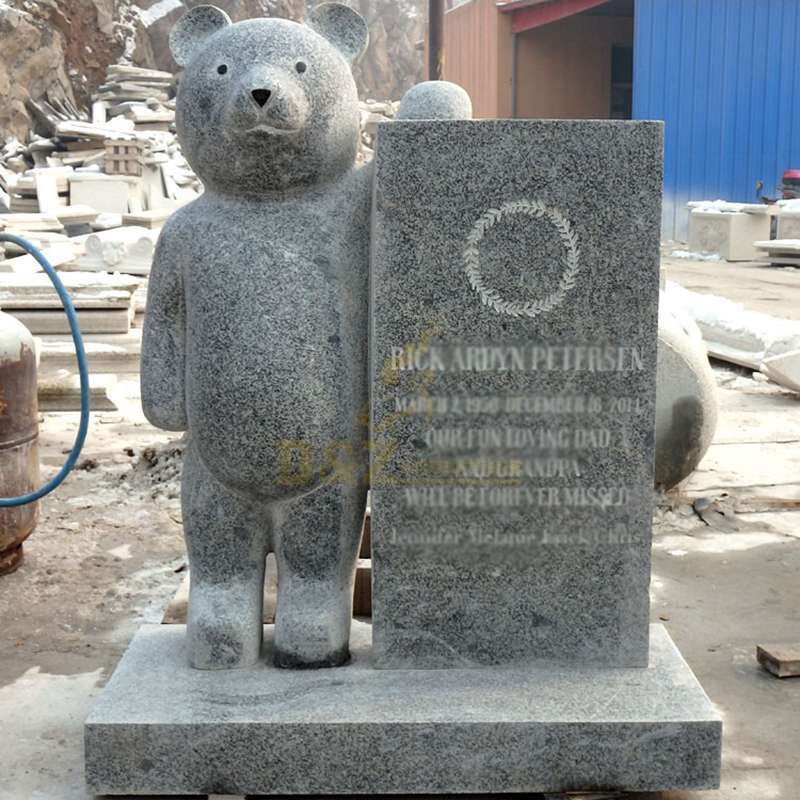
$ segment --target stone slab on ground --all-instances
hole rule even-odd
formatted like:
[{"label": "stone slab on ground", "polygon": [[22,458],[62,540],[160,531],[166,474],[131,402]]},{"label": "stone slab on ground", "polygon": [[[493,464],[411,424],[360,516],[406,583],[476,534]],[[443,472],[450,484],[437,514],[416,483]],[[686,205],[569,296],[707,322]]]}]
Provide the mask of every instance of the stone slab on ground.
[{"label": "stone slab on ground", "polygon": [[766,240],[754,241],[753,246],[761,250],[765,250],[769,252],[783,252],[796,254],[800,254],[800,239],[764,239]]},{"label": "stone slab on ground", "polygon": [[800,392],[800,349],[765,359],[760,366],[760,371],[769,377],[772,381],[796,392]]},{"label": "stone slab on ground", "polygon": [[[100,273],[64,272],[59,275],[62,282],[68,291],[76,309],[97,309],[130,308],[133,294],[139,287],[142,281],[137,278],[126,275]],[[63,305],[49,277],[43,273],[25,275],[0,273],[0,306],[5,310],[12,309],[24,309],[33,310],[54,309],[61,310]]]},{"label": "stone slab on ground", "polygon": [[200,671],[188,667],[184,626],[144,626],[136,636],[85,723],[86,777],[90,788],[100,794],[374,794],[562,791],[599,788],[642,791],[712,788],[718,785],[721,723],[713,707],[662,626],[651,626],[651,667],[605,670],[586,668],[493,668],[442,670],[375,670],[370,661],[370,625],[354,622],[351,662],[343,668],[313,671],[279,670],[269,665],[273,626],[266,626],[264,659],[255,667],[228,672]]},{"label": "stone slab on ground", "polygon": [[[90,372],[95,373],[126,374],[138,374],[140,365],[141,338],[142,332],[140,327],[130,329],[127,333],[117,334],[82,334]],[[41,343],[40,367],[42,371],[64,369],[74,371],[76,367],[75,347],[70,334],[50,334],[37,337]]]},{"label": "stone slab on ground", "polygon": [[[0,273],[12,273],[24,275],[34,274],[42,271],[42,267],[32,255],[27,254],[5,259],[0,262]],[[57,244],[41,249],[42,254],[53,267],[60,267],[76,259],[76,246],[71,242]],[[12,229],[8,233],[15,233]]]},{"label": "stone slab on ground", "polygon": [[[721,297],[714,297],[687,290],[675,283],[666,282],[665,294],[672,307],[681,309],[683,314],[694,320],[705,342],[710,356],[752,369],[758,370],[764,361],[800,350],[800,324],[796,320],[786,319],[750,310],[746,306]],[[787,362],[787,369],[791,370],[791,362]]]},{"label": "stone slab on ground", "polygon": [[[126,307],[120,308],[89,309],[77,308],[78,323],[82,333],[99,334],[123,334],[129,331],[134,314],[129,297]],[[34,334],[70,334],[69,320],[62,309],[28,309],[10,308],[8,313],[16,318]]]},{"label": "stone slab on ground", "polygon": [[164,208],[121,215],[124,226],[130,225],[139,226],[151,229],[162,227],[166,220],[175,209],[170,209]]},{"label": "stone slab on ground", "polygon": [[[58,412],[79,411],[81,407],[80,379],[78,374],[60,370],[54,373],[40,372],[37,381],[38,407],[40,411]],[[117,382],[116,376],[109,374],[89,374],[90,408],[92,412],[117,410],[117,405],[109,396],[109,392]]]},{"label": "stone slab on ground", "polygon": [[800,676],[800,641],[792,643],[774,644],[766,644],[757,646],[757,659],[764,668],[774,675],[780,678]]},{"label": "stone slab on ground", "polygon": [[800,238],[800,213],[793,211],[788,211],[782,209],[777,216],[777,225],[776,240],[789,239],[795,239]]}]

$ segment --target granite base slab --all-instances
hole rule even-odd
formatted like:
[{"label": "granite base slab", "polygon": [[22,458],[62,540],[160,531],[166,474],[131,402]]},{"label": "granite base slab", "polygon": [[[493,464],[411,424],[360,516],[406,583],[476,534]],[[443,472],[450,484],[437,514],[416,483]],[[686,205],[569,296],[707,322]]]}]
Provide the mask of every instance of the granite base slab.
[{"label": "granite base slab", "polygon": [[662,625],[651,626],[650,667],[616,669],[517,667],[434,670],[376,670],[371,666],[370,625],[354,624],[351,662],[342,668],[313,671],[278,670],[269,665],[271,626],[265,628],[264,660],[256,667],[237,671],[203,672],[187,667],[183,626],[145,626],[140,630],[86,720],[86,783],[97,794],[327,794],[494,793],[582,790],[648,791],[716,788],[720,782],[721,720]]}]

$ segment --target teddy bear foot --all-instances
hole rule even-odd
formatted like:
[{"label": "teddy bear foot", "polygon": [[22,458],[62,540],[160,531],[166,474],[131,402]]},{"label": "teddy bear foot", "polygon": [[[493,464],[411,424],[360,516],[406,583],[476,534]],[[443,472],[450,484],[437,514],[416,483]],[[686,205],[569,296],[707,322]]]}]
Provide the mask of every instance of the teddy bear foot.
[{"label": "teddy bear foot", "polygon": [[273,662],[276,667],[284,669],[315,669],[337,667],[345,664],[350,660],[349,647],[345,645],[339,649],[322,655],[316,654],[302,654],[275,648],[273,655]]},{"label": "teddy bear foot", "polygon": [[312,609],[296,603],[281,605],[279,596],[273,653],[273,663],[277,668],[310,669],[342,666],[349,660],[350,610],[349,597],[342,602],[332,603],[330,607]]},{"label": "teddy bear foot", "polygon": [[258,663],[261,643],[260,638],[250,635],[248,631],[234,629],[230,626],[198,623],[193,630],[189,630],[189,661],[192,668],[202,670],[242,669]]},{"label": "teddy bear foot", "polygon": [[231,603],[231,597],[226,597],[226,614],[222,617],[218,611],[223,606],[214,600],[214,591],[196,590],[191,593],[187,623],[187,638],[189,661],[193,668],[204,670],[238,669],[255,665],[259,660],[262,641],[261,615],[248,603]]}]

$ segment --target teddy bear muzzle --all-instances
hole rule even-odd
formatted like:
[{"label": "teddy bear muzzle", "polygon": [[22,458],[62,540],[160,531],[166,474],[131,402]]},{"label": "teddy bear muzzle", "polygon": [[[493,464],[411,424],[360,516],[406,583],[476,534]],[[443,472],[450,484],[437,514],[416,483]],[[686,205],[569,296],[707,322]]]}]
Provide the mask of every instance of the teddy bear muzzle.
[{"label": "teddy bear muzzle", "polygon": [[295,133],[305,128],[310,112],[310,105],[303,90],[291,78],[260,74],[248,76],[249,80],[243,81],[233,98],[230,119],[233,126],[240,134],[251,135],[266,135],[275,136]]}]

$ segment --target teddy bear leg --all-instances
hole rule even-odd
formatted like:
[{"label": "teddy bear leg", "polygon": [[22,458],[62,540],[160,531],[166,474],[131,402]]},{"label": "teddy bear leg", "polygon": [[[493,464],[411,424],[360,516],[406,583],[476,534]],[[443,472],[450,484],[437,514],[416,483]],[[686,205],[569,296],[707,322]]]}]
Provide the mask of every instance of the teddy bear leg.
[{"label": "teddy bear leg", "polygon": [[183,522],[190,566],[190,591],[187,625],[188,654],[191,666],[198,669],[233,669],[251,665],[259,659],[262,636],[263,593],[269,517],[267,511],[230,492],[211,475],[190,442],[184,461],[182,481]]},{"label": "teddy bear leg", "polygon": [[282,508],[276,520],[275,548],[278,570],[278,592],[275,631],[274,664],[286,668],[313,668],[338,666],[348,661],[353,585],[363,516],[366,503],[366,486],[323,485],[311,493]]}]

